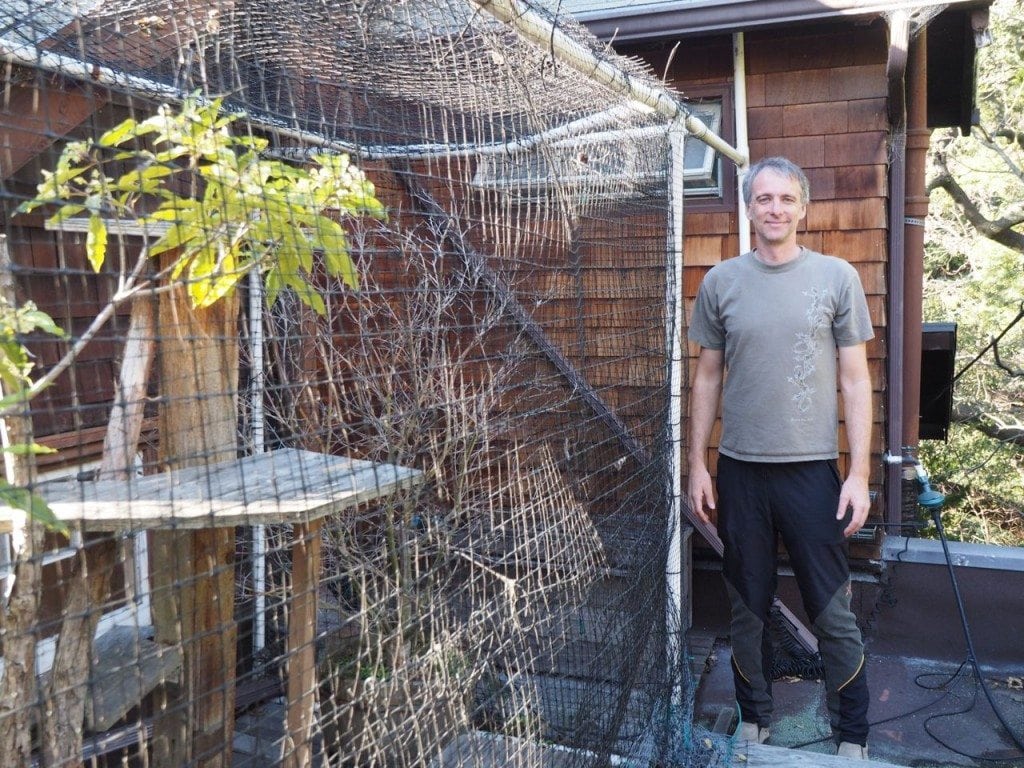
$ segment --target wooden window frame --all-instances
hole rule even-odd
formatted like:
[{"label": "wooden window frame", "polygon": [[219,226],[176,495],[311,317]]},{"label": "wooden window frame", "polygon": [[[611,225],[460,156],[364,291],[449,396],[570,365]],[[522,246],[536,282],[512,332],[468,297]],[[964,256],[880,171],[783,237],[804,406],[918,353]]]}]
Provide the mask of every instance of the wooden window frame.
[{"label": "wooden window frame", "polygon": [[[721,191],[720,195],[693,196],[687,195],[685,199],[684,208],[687,212],[696,211],[711,213],[716,212],[734,212],[737,204],[737,176],[735,164],[726,158],[719,156]],[[683,90],[688,101],[698,103],[703,100],[722,99],[721,138],[731,144],[735,144],[735,130],[734,89],[730,82],[686,86]]]}]

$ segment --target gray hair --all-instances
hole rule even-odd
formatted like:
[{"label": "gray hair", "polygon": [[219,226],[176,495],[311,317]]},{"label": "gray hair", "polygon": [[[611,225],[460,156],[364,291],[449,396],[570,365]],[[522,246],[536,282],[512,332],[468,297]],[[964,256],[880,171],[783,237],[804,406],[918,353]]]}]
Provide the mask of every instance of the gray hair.
[{"label": "gray hair", "polygon": [[800,167],[787,158],[779,156],[762,158],[748,169],[742,180],[742,191],[744,203],[749,205],[751,201],[751,188],[756,177],[764,170],[771,170],[779,174],[790,178],[798,182],[801,189],[802,203],[807,204],[810,198],[810,190],[808,178]]}]

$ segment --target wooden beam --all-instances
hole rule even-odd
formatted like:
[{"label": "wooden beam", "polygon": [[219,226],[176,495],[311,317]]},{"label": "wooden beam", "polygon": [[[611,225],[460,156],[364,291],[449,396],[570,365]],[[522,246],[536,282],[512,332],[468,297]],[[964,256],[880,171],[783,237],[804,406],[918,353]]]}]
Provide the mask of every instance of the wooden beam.
[{"label": "wooden beam", "polygon": [[154,304],[149,296],[140,295],[132,303],[132,311],[112,407],[105,436],[100,470],[101,476],[127,479],[133,465],[143,426],[146,394],[155,347]]},{"label": "wooden beam", "polygon": [[[32,759],[32,717],[43,715],[38,704],[35,670],[36,639],[42,583],[40,554],[45,551],[44,528],[37,522],[25,519],[22,512],[20,530],[20,543],[14,547],[14,586],[5,606],[0,606],[0,629],[3,633],[4,670],[0,677],[0,754],[5,765],[29,765]],[[0,421],[0,431],[4,431],[3,445],[28,445],[32,443],[32,424],[27,409]],[[34,480],[33,456],[4,453],[6,482],[13,486],[27,487]],[[6,235],[0,233],[0,294],[11,307],[17,306],[16,289]],[[0,395],[11,394],[0,388]]]},{"label": "wooden beam", "polygon": [[7,179],[33,159],[65,136],[89,117],[107,100],[104,92],[98,89],[85,93],[77,89],[66,86],[53,85],[40,87],[16,87],[4,107],[4,120],[0,125],[0,179]]},{"label": "wooden beam", "polygon": [[[157,642],[183,645],[183,686],[167,686],[168,705],[164,715],[155,723],[157,764],[220,768],[230,765],[234,722],[234,697],[237,624],[234,619],[234,533],[231,529],[219,528],[189,531],[160,531],[153,534],[154,564],[152,579],[152,608]],[[236,425],[237,419],[238,354],[237,323],[240,302],[236,293],[207,308],[194,308],[183,284],[177,284],[159,298],[157,316],[159,379],[161,387],[160,448],[162,460],[171,467],[197,467],[234,459],[237,453]],[[177,256],[166,254],[163,267]]]},{"label": "wooden beam", "polygon": [[[125,237],[140,237],[150,239],[155,239],[164,235],[170,230],[171,222],[161,221],[146,222],[145,224],[135,221],[103,217],[103,221],[110,235]],[[44,228],[49,231],[57,231],[71,233],[87,233],[89,228],[89,219],[85,217],[73,217],[53,224],[48,220],[44,223]]]},{"label": "wooden beam", "polygon": [[[47,482],[38,486],[57,518],[88,532],[126,532],[146,530],[181,531],[241,526],[307,523],[405,489],[413,489],[424,482],[422,470],[283,447],[273,451],[220,462],[174,469],[169,472],[130,478],[126,481],[109,479],[83,483],[74,478]],[[0,527],[11,526],[11,510],[0,506]]]},{"label": "wooden beam", "polygon": [[487,263],[483,255],[479,254],[457,234],[460,230],[454,224],[451,217],[430,193],[415,182],[410,171],[397,173],[414,203],[429,216],[443,220],[445,225],[441,230],[449,233],[447,239],[458,254],[480,274],[489,288],[501,298],[503,306],[532,341],[554,366],[602,423],[606,425],[632,457],[642,465],[650,461],[647,453],[614,411],[605,403],[591,384],[554,344],[539,324],[521,304],[513,291]]}]

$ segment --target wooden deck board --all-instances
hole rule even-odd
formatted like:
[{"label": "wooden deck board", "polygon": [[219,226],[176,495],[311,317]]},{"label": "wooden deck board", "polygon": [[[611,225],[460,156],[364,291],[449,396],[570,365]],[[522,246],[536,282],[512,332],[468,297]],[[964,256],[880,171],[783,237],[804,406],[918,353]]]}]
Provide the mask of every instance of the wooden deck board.
[{"label": "wooden deck board", "polygon": [[178,679],[182,656],[180,647],[159,645],[145,636],[147,628],[118,625],[97,638],[92,649],[93,660],[90,681],[90,694],[86,707],[86,725],[92,731],[104,731],[109,729],[159,684],[169,679]]},{"label": "wooden deck board", "polygon": [[[59,519],[65,522],[81,524],[85,531],[123,531],[156,528],[196,529],[242,525],[308,522],[417,484],[423,478],[420,470],[286,448],[229,462],[187,468],[125,481],[82,482],[67,480],[41,484],[38,489]],[[0,531],[10,527],[13,511],[0,508]]]},{"label": "wooden deck board", "polygon": [[759,745],[752,744],[735,750],[733,754],[732,768],[886,768],[899,768],[890,763],[841,757],[815,752],[797,750],[763,744]]}]

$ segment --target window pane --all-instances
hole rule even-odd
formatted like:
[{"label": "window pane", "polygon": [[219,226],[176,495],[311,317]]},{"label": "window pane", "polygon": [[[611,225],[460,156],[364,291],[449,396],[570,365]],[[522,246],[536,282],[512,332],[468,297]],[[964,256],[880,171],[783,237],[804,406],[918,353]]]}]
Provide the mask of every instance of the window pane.
[{"label": "window pane", "polygon": [[[712,148],[697,139],[688,137],[684,149],[684,188],[686,196],[721,196],[721,161]],[[722,99],[713,99],[693,106],[693,115],[702,121],[716,134],[720,134],[722,110]]]}]

